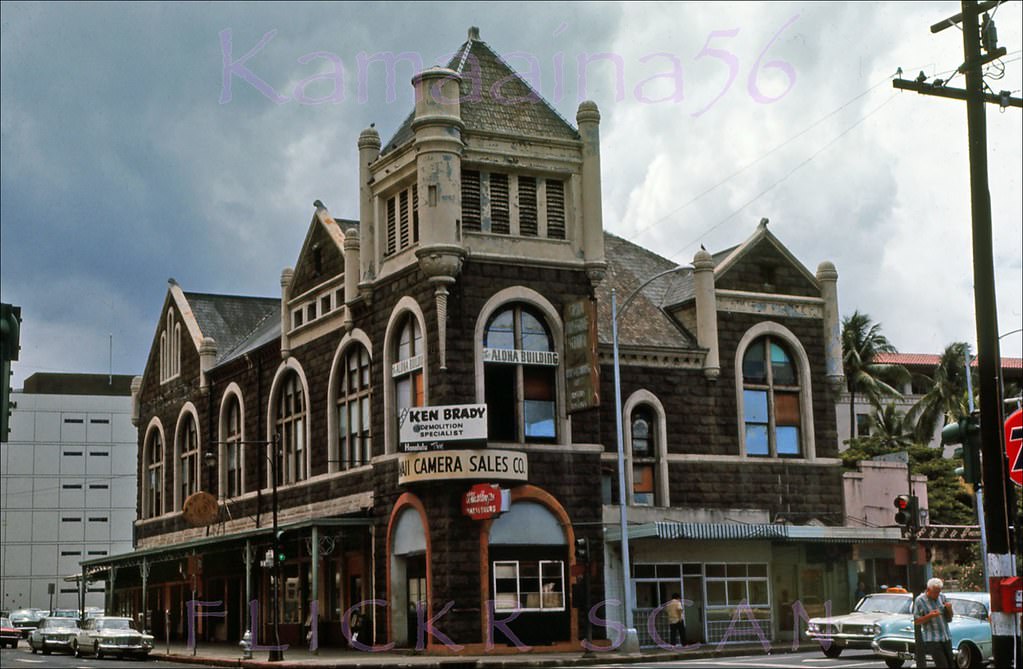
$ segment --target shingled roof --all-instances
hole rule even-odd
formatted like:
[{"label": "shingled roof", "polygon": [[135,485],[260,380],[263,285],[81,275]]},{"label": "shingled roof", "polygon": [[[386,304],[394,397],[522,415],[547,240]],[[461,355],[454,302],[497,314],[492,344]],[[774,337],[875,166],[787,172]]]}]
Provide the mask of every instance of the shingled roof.
[{"label": "shingled roof", "polygon": [[184,292],[185,297],[194,314],[200,330],[204,336],[211,337],[216,341],[218,354],[216,362],[221,362],[227,358],[228,354],[253,333],[257,328],[268,320],[276,320],[279,328],[280,299]]},{"label": "shingled roof", "polygon": [[[536,91],[488,45],[480,39],[478,28],[470,28],[468,40],[462,44],[446,67],[462,75],[460,87],[460,112],[465,129],[509,133],[521,136],[576,140],[580,139],[577,130],[566,120]],[[381,156],[415,139],[412,129],[413,110],[382,150]]]},{"label": "shingled roof", "polygon": [[[666,347],[693,349],[698,347],[691,336],[664,311],[666,307],[676,302],[678,295],[692,292],[692,269],[686,269],[657,279],[640,290],[619,322],[619,343],[623,346]],[[605,231],[605,257],[608,265],[606,279],[597,287],[598,309],[598,338],[601,343],[608,344],[612,343],[611,306],[611,289],[615,288],[620,310],[624,301],[649,277],[677,266],[674,262]]]}]

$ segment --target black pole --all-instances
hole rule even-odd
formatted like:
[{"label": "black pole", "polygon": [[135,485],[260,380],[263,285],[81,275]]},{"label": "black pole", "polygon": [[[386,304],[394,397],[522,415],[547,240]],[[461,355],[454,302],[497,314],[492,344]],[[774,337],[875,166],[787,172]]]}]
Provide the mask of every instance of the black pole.
[{"label": "black pole", "polygon": [[[964,50],[971,192],[972,231],[980,402],[980,425],[985,516],[989,589],[995,580],[1013,575],[1014,565],[1009,543],[1005,455],[1002,439],[1001,371],[996,309],[991,226],[991,206],[989,193],[981,45],[977,3],[973,0],[962,0],[962,27]],[[994,666],[1011,667],[1014,656],[1014,615],[993,610],[991,617]],[[992,600],[998,594],[992,591]]]},{"label": "black pole", "polygon": [[269,652],[268,661],[272,662],[283,661],[284,656],[280,641],[279,630],[279,602],[280,572],[278,526],[278,498],[277,493],[278,463],[278,456],[280,441],[280,435],[275,433],[272,443],[271,465],[272,487],[272,540],[273,562],[272,571],[273,579],[272,598],[273,602],[272,617],[273,634],[274,638],[273,647]]}]

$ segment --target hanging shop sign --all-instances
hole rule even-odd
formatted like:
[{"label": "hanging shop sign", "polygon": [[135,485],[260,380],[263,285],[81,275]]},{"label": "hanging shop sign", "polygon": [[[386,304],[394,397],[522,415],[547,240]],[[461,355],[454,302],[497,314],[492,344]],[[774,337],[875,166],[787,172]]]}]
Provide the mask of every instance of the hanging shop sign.
[{"label": "hanging shop sign", "polygon": [[487,428],[487,404],[416,407],[403,410],[399,415],[399,440],[403,451],[430,450],[429,445],[457,441],[485,441],[488,435]]},{"label": "hanging shop sign", "polygon": [[597,347],[597,325],[594,302],[587,298],[566,304],[564,315],[565,335],[565,373],[568,413],[599,406],[599,373]]},{"label": "hanging shop sign", "polygon": [[484,450],[456,450],[419,452],[399,454],[398,465],[398,485],[420,482],[467,479],[490,479],[524,481],[528,479],[528,457],[524,452],[490,449]]},{"label": "hanging shop sign", "polygon": [[209,492],[199,491],[187,497],[183,503],[182,516],[187,523],[194,527],[206,526],[214,522],[218,518],[219,508],[217,498]]},{"label": "hanging shop sign", "polygon": [[465,493],[462,500],[462,513],[477,521],[494,518],[510,508],[510,490],[501,488],[495,484],[476,484]]}]

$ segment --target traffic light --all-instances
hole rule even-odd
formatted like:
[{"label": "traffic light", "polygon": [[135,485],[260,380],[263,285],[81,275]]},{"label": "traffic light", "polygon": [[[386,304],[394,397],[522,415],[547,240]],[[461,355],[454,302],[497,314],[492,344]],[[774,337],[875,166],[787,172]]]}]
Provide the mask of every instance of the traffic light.
[{"label": "traffic light", "polygon": [[283,540],[282,539],[285,530],[278,529],[276,537],[276,559],[278,563],[283,563],[286,559]]},{"label": "traffic light", "polygon": [[956,455],[962,457],[963,461],[962,476],[965,481],[974,485],[979,484],[982,480],[980,457],[981,443],[979,419],[976,415],[971,415],[943,427],[941,434],[941,441],[942,445],[951,444],[962,444],[961,448],[956,450]]},{"label": "traffic light", "polygon": [[580,537],[575,540],[576,550],[576,563],[589,563],[590,559],[590,552],[589,539],[585,537]]},{"label": "traffic light", "polygon": [[917,528],[919,523],[919,506],[918,497],[904,494],[897,496],[894,500],[894,507],[896,508],[895,519],[896,524],[903,526],[909,529]]},{"label": "traffic light", "polygon": [[20,338],[21,308],[7,304],[0,304],[0,442],[6,442],[8,438],[10,417],[13,406],[10,397],[12,390],[10,386],[11,371],[10,362],[19,360]]}]

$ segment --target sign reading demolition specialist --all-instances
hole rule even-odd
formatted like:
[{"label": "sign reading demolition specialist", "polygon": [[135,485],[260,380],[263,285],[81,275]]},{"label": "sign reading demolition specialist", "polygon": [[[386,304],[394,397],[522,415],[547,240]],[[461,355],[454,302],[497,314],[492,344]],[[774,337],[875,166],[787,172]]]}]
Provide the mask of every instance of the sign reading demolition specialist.
[{"label": "sign reading demolition specialist", "polygon": [[403,410],[399,416],[399,440],[405,451],[416,450],[427,450],[425,445],[422,449],[405,445],[426,444],[438,442],[465,441],[485,441],[488,435],[487,428],[487,404],[473,404],[471,405],[459,405],[416,407]]},{"label": "sign reading demolition specialist", "polygon": [[417,482],[482,478],[523,481],[528,480],[528,460],[524,452],[489,449],[487,450],[457,450],[420,452],[399,454],[398,463],[398,485]]},{"label": "sign reading demolition specialist", "polygon": [[597,351],[597,326],[595,314],[594,303],[587,298],[566,304],[564,316],[565,332],[565,374],[568,412],[572,412],[592,408],[599,405],[599,375]]}]

